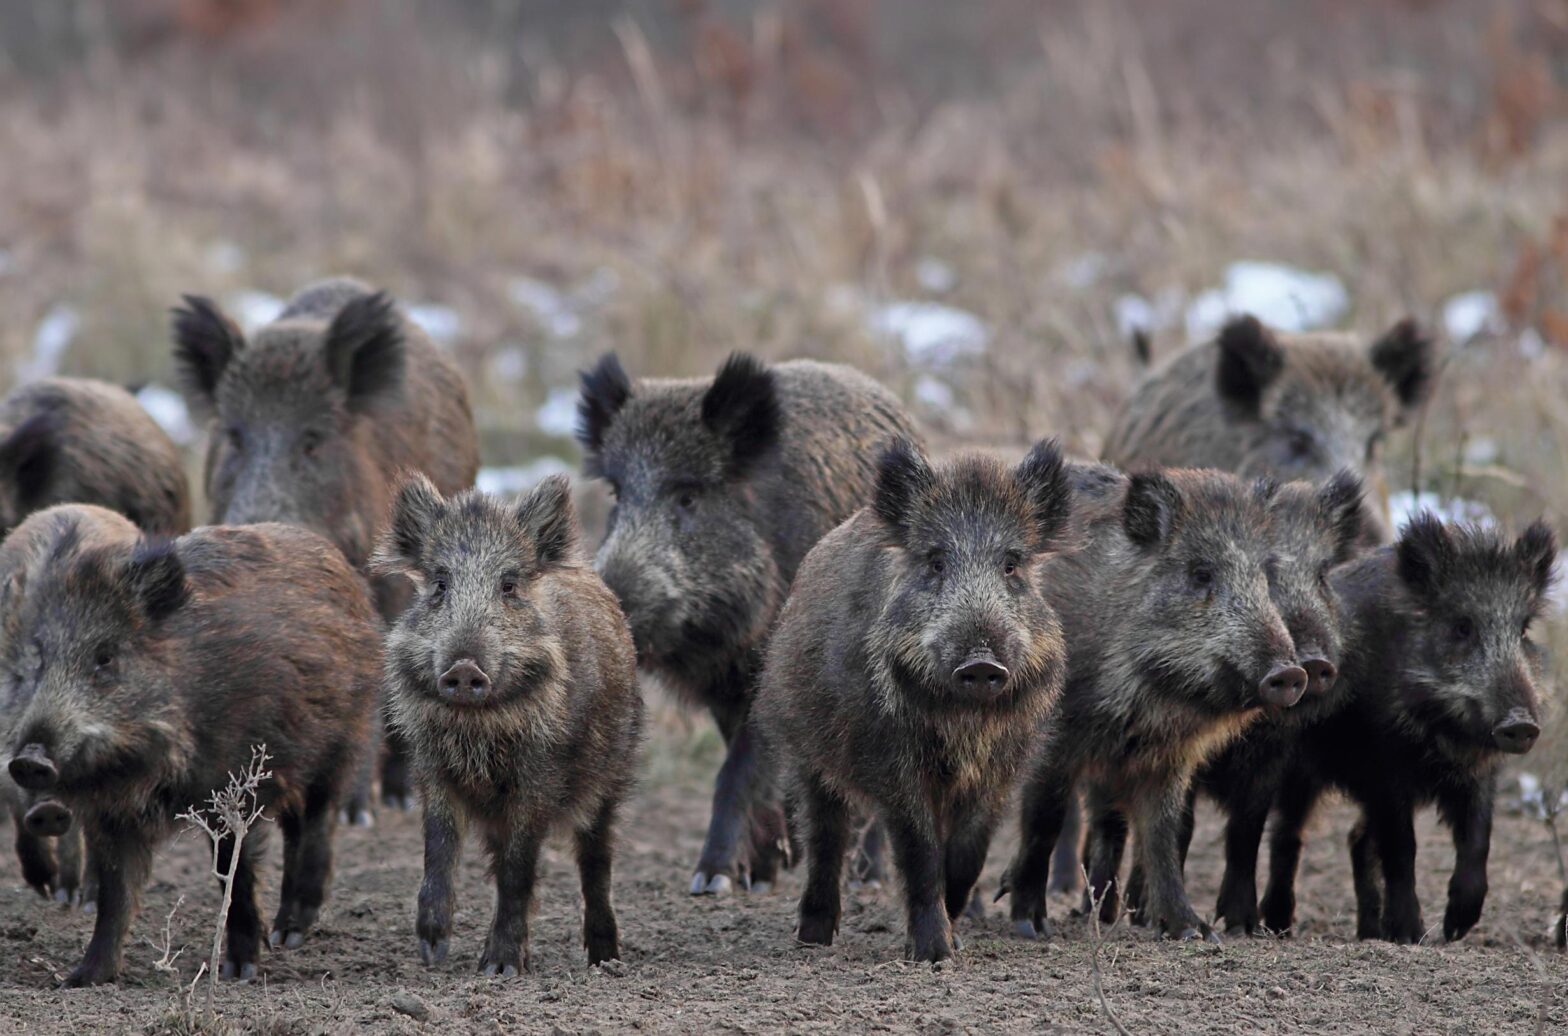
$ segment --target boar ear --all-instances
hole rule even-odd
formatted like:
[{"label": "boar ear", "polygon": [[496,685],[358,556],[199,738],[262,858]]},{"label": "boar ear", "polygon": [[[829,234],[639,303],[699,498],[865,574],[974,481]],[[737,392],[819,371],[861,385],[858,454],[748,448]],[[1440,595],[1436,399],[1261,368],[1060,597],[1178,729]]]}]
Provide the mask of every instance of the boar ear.
[{"label": "boar ear", "polygon": [[1072,496],[1067,473],[1058,443],[1052,439],[1038,442],[1015,470],[1015,479],[1032,505],[1036,535],[1042,548],[1059,534],[1069,517]]},{"label": "boar ear", "polygon": [[410,472],[402,479],[392,506],[389,525],[372,560],[373,567],[384,572],[406,572],[417,569],[424,545],[445,502],[432,482],[422,473]]},{"label": "boar ear", "polygon": [[179,377],[189,395],[209,409],[214,405],[217,387],[228,364],[237,353],[244,348],[244,337],[238,326],[211,300],[203,296],[184,295],[184,307],[172,309],[172,332],[175,362]]},{"label": "boar ear", "polygon": [[1530,575],[1538,594],[1544,595],[1548,592],[1554,580],[1554,568],[1558,552],[1556,537],[1551,527],[1543,521],[1538,520],[1529,526],[1516,542],[1514,546],[1515,553]]},{"label": "boar ear", "polygon": [[925,456],[913,441],[905,437],[897,437],[886,446],[879,457],[874,506],[879,518],[901,541],[908,530],[911,509],[935,486],[935,476]]},{"label": "boar ear", "polygon": [[1335,560],[1338,564],[1351,558],[1363,534],[1365,522],[1363,506],[1363,482],[1355,472],[1345,469],[1332,476],[1319,488],[1317,496],[1320,513],[1336,539]]},{"label": "boar ear", "polygon": [[0,443],[0,478],[10,483],[15,494],[15,500],[23,510],[35,509],[47,488],[54,469],[57,439],[64,422],[63,416],[58,410],[48,409],[33,414],[16,426]]},{"label": "boar ear", "polygon": [[728,443],[731,453],[728,467],[732,473],[741,474],[756,460],[776,446],[782,426],[782,417],[774,374],[760,361],[746,353],[734,353],[723,364],[701,401],[701,418],[704,426]]},{"label": "boar ear", "polygon": [[1374,367],[1393,389],[1403,410],[1408,411],[1417,407],[1426,399],[1430,389],[1435,361],[1433,340],[1421,330],[1415,319],[1407,317],[1397,323],[1373,343],[1370,349],[1370,359]]},{"label": "boar ear", "polygon": [[166,618],[185,604],[189,596],[183,563],[175,550],[174,541],[166,538],[149,540],[145,539],[138,542],[130,560],[126,562],[123,571],[123,578],[135,596],[144,614],[155,622]]},{"label": "boar ear", "polygon": [[1131,476],[1123,507],[1123,523],[1126,534],[1132,542],[1142,547],[1152,547],[1168,538],[1180,522],[1185,508],[1179,489],[1167,476],[1159,472],[1142,472]]},{"label": "boar ear", "polygon": [[1452,537],[1442,522],[1430,512],[1423,511],[1412,518],[1403,530],[1396,545],[1397,568],[1400,579],[1412,589],[1424,595],[1434,594],[1439,590],[1456,559],[1456,548]]},{"label": "boar ear", "polygon": [[581,386],[576,433],[577,440],[590,457],[601,449],[604,438],[616,416],[632,395],[632,385],[616,354],[612,352],[602,356],[592,369],[580,373]]},{"label": "boar ear", "polygon": [[1223,398],[1250,411],[1256,411],[1263,392],[1280,374],[1285,364],[1284,349],[1272,332],[1253,316],[1245,315],[1229,321],[1221,330],[1217,339],[1219,358],[1216,370],[1217,388]]},{"label": "boar ear", "polygon": [[519,525],[535,546],[536,554],[542,566],[567,564],[576,557],[578,540],[576,515],[571,493],[570,479],[564,473],[545,478],[518,502],[515,513]]},{"label": "boar ear", "polygon": [[384,291],[353,297],[338,310],[327,330],[324,349],[327,366],[333,380],[346,394],[351,410],[362,411],[401,391],[404,381],[406,354],[401,323],[391,298]]}]

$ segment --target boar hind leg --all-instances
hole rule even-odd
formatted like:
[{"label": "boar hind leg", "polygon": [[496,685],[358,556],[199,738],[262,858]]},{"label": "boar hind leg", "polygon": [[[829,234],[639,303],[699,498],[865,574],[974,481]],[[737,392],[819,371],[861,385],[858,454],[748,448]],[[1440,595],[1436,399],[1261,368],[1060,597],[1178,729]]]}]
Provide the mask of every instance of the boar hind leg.
[{"label": "boar hind leg", "polygon": [[1197,915],[1186,894],[1181,865],[1179,841],[1187,795],[1184,781],[1173,780],[1168,788],[1147,794],[1135,807],[1136,849],[1142,861],[1145,878],[1145,911],[1151,925],[1157,926],[1165,935],[1183,940],[1200,939],[1219,942],[1208,925]]},{"label": "boar hind leg", "polygon": [[1378,873],[1379,863],[1377,848],[1364,814],[1354,824],[1347,838],[1352,866],[1354,891],[1357,909],[1357,934],[1360,939],[1380,939],[1382,927],[1382,892]]},{"label": "boar hind leg", "polygon": [[41,896],[48,898],[59,889],[59,877],[54,850],[48,838],[35,835],[27,831],[24,822],[24,810],[20,790],[14,790],[15,799],[10,803],[15,832],[15,848],[24,881]]},{"label": "boar hind leg", "polygon": [[[803,778],[805,814],[807,832],[807,882],[800,901],[797,937],[801,942],[822,945],[831,945],[839,924],[841,913],[840,885],[850,828],[850,817],[847,803],[813,774]],[[872,822],[875,829],[882,826],[880,820]]]},{"label": "boar hind leg", "polygon": [[496,908],[491,929],[479,962],[479,973],[489,977],[512,977],[531,969],[528,926],[535,888],[538,858],[545,832],[521,828],[513,831],[492,831],[490,845],[497,889]]},{"label": "boar hind leg", "polygon": [[270,946],[292,949],[302,944],[305,934],[314,923],[324,902],[331,873],[331,846],[333,814],[330,795],[323,789],[310,794],[302,813],[285,813],[280,819],[284,840],[284,865],[280,902],[269,936]]},{"label": "boar hind leg", "polygon": [[885,827],[879,818],[873,817],[864,825],[858,848],[852,859],[850,870],[850,887],[854,888],[862,886],[876,888],[887,879],[886,843],[887,836]]},{"label": "boar hind leg", "polygon": [[1083,838],[1082,811],[1076,789],[1069,795],[1062,828],[1054,847],[1048,887],[1050,892],[1071,893],[1079,888],[1081,877],[1079,861]]},{"label": "boar hind leg", "polygon": [[576,832],[576,853],[584,905],[583,938],[590,966],[619,958],[618,926],[611,899],[611,879],[613,848],[613,829],[616,803],[605,803],[590,825]]},{"label": "boar hind leg", "polygon": [[973,893],[984,865],[994,831],[995,817],[982,815],[973,818],[967,823],[961,824],[949,838],[944,854],[945,901],[950,921],[956,921],[960,916],[970,913]]},{"label": "boar hind leg", "polygon": [[1270,864],[1268,884],[1261,904],[1263,924],[1271,932],[1281,935],[1289,933],[1294,923],[1295,900],[1294,887],[1302,849],[1303,834],[1321,790],[1315,781],[1299,770],[1289,770],[1284,777],[1276,801],[1278,817],[1270,845]]},{"label": "boar hind leg", "polygon": [[261,944],[261,921],[258,908],[255,863],[262,841],[253,834],[240,848],[235,861],[235,840],[229,836],[216,842],[216,870],[226,876],[233,865],[232,897],[226,922],[224,954],[220,966],[220,977],[248,981],[256,976]]},{"label": "boar hind leg", "polygon": [[1456,788],[1451,786],[1438,798],[1441,816],[1451,828],[1455,850],[1455,868],[1450,879],[1443,928],[1445,939],[1453,941],[1461,938],[1479,921],[1488,889],[1487,868],[1491,834],[1494,791],[1492,779],[1488,778],[1480,784]]},{"label": "boar hind leg", "polygon": [[892,848],[903,880],[908,931],[905,948],[905,957],[912,961],[935,962],[950,958],[954,952],[950,920],[944,902],[943,876],[944,856],[928,818],[896,815],[886,817]]},{"label": "boar hind leg", "polygon": [[742,832],[750,829],[750,806],[753,793],[759,782],[759,758],[755,735],[748,722],[745,706],[716,710],[715,717],[726,740],[727,752],[716,781],[709,827],[690,890],[693,895],[723,894],[730,891],[739,875],[737,860]]},{"label": "boar hind leg", "polygon": [[96,872],[98,904],[93,933],[83,958],[65,981],[65,986],[76,987],[111,982],[118,976],[121,964],[123,945],[138,904],[139,896],[150,869],[152,851],[149,843],[136,832],[96,832],[90,836],[88,858]]},{"label": "boar hind leg", "polygon": [[1216,916],[1225,918],[1228,934],[1253,934],[1260,924],[1256,878],[1258,856],[1272,800],[1268,787],[1239,789],[1227,800],[1228,814],[1225,835],[1226,863],[1216,907]]},{"label": "boar hind leg", "polygon": [[[1085,915],[1098,908],[1100,920],[1108,924],[1114,923],[1120,912],[1119,877],[1128,831],[1126,814],[1097,791],[1091,791],[1088,800],[1089,835],[1084,847],[1083,866],[1088,875],[1088,884],[1084,891],[1082,910]],[[1134,898],[1129,896],[1129,906]]]},{"label": "boar hind leg", "polygon": [[1416,849],[1413,810],[1408,804],[1379,802],[1368,810],[1369,831],[1374,839],[1381,865],[1386,898],[1382,921],[1382,934],[1387,940],[1398,943],[1419,943],[1425,934],[1415,883],[1415,867]]},{"label": "boar hind leg", "polygon": [[418,898],[416,929],[421,960],[428,967],[444,962],[447,956],[455,908],[455,891],[453,872],[460,854],[463,834],[463,816],[446,795],[436,788],[426,786],[425,791],[424,814],[424,874]]},{"label": "boar hind leg", "polygon": [[1046,891],[1053,849],[1061,832],[1073,790],[1070,775],[1046,766],[1030,778],[1023,792],[1020,817],[1020,843],[1015,856],[1003,878],[997,899],[1004,894],[1010,895],[1010,913],[1015,934],[1028,938],[1049,937],[1050,931],[1046,914]]}]

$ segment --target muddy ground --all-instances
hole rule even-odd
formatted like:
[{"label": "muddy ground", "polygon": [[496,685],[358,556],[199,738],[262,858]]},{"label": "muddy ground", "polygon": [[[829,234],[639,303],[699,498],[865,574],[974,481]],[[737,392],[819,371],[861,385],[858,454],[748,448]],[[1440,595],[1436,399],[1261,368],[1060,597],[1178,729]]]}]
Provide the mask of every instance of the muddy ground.
[{"label": "muddy ground", "polygon": [[[799,873],[767,896],[694,900],[683,892],[706,818],[706,779],[716,764],[716,738],[702,728],[660,731],[650,749],[643,790],[625,813],[616,883],[625,961],[590,971],[579,948],[575,868],[562,846],[548,850],[533,938],[534,974],[498,983],[472,974],[492,905],[483,859],[468,852],[451,959],[435,971],[418,964],[412,931],[414,899],[422,871],[418,815],[384,813],[375,829],[339,832],[337,882],[320,923],[303,949],[265,957],[262,981],[220,987],[219,1006],[228,1028],[272,1033],[416,1032],[422,1024],[393,1010],[394,996],[406,990],[429,1010],[423,1029],[445,1033],[728,1032],[1111,1032],[1094,993],[1085,921],[1067,918],[1068,901],[1053,902],[1058,935],[1045,945],[1013,940],[1000,905],[982,923],[965,922],[963,960],[934,968],[901,962],[902,922],[893,890],[850,894],[837,946],[805,949],[791,939]],[[1491,893],[1481,925],[1461,944],[1406,948],[1356,942],[1344,840],[1351,814],[1342,804],[1320,816],[1303,864],[1301,934],[1291,940],[1235,939],[1218,948],[1160,942],[1123,924],[1106,932],[1101,955],[1104,989],[1112,1009],[1130,1032],[1532,1033],[1545,1010],[1545,1032],[1568,1031],[1568,961],[1551,951],[1545,933],[1559,888],[1549,836],[1537,823],[1513,815],[1499,818],[1492,854]],[[119,986],[87,990],[58,990],[88,937],[92,918],[47,905],[23,885],[10,849],[0,854],[0,1031],[21,1033],[188,1032],[176,978],[155,968],[167,914],[184,895],[171,927],[181,982],[189,984],[208,948],[219,897],[198,839],[187,834],[160,853]],[[1420,883],[1427,921],[1437,925],[1452,851],[1429,814],[1421,823]],[[1220,869],[1219,824],[1204,810],[1188,875],[1199,909],[1211,908]],[[1013,841],[1009,830],[995,850],[983,882],[992,891]],[[268,856],[264,909],[271,915],[279,855],[275,839]]]}]

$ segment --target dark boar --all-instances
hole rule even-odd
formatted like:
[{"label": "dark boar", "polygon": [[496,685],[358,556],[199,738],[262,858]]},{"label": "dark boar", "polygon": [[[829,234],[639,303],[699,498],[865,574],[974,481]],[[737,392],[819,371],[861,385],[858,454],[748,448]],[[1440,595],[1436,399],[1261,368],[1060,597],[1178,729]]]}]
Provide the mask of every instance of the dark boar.
[{"label": "dark boar", "polygon": [[[627,613],[641,664],[683,697],[710,709],[728,748],[718,777],[709,829],[690,889],[695,894],[723,892],[737,876],[762,885],[772,881],[783,855],[784,816],[772,794],[761,792],[755,805],[744,800],[741,789],[755,786],[756,752],[747,717],[770,630],[802,558],[819,538],[872,500],[877,447],[896,436],[914,437],[910,421],[893,395],[853,369],[800,360],[769,366],[737,353],[711,379],[630,381],[613,354],[583,375],[579,433],[588,474],[606,480],[618,498],[595,564]],[[749,825],[751,846],[746,859],[737,860],[743,829]]]},{"label": "dark boar", "polygon": [[1189,782],[1196,768],[1259,718],[1265,706],[1290,707],[1306,689],[1307,677],[1269,588],[1270,536],[1268,507],[1277,487],[1266,479],[1250,485],[1222,472],[1174,470],[1125,475],[1104,466],[1074,466],[1074,529],[1081,542],[1049,562],[1041,573],[1047,597],[1062,619],[1070,654],[1065,688],[1023,796],[1020,848],[1004,879],[1016,931],[1031,937],[1046,933],[1045,898],[1051,856],[1076,780],[1087,790],[1088,814],[1107,829],[1090,832],[1090,891],[1115,915],[1120,853],[1130,818],[1146,883],[1144,906],[1148,919],[1173,937],[1213,936],[1186,899],[1179,858],[1179,836]]},{"label": "dark boar", "polygon": [[[65,555],[116,542],[134,542],[139,532],[125,516],[107,509],[89,505],[51,507],[34,513],[12,530],[0,547],[0,640],[10,641],[16,636],[23,599],[40,566],[54,554]],[[24,880],[40,894],[69,906],[95,899],[92,883],[83,884],[83,844],[79,825],[74,824],[68,810],[50,794],[25,791],[12,782],[7,771],[0,771],[0,796],[10,808],[16,828],[15,844]],[[9,745],[12,728],[29,703],[36,684],[10,672],[0,679],[0,745]]]},{"label": "dark boar", "polygon": [[1272,839],[1270,876],[1262,917],[1269,929],[1284,932],[1293,925],[1294,883],[1304,826],[1321,791],[1333,786],[1346,792],[1362,810],[1349,839],[1357,903],[1358,937],[1417,943],[1425,935],[1415,884],[1414,810],[1432,802],[1453,835],[1456,857],[1442,929],[1445,939],[1458,940],[1479,921],[1487,889],[1486,873],[1497,771],[1505,755],[1527,753],[1539,735],[1539,655],[1528,634],[1549,588],[1557,552],[1554,533],[1538,522],[1512,543],[1493,530],[1445,524],[1425,513],[1408,524],[1396,544],[1343,567],[1333,577],[1347,617],[1341,676],[1349,701],[1337,714],[1305,731],[1280,795],[1281,819]]},{"label": "dark boar", "polygon": [[[280,906],[270,932],[273,946],[297,946],[322,906],[329,876],[332,826],[362,749],[380,676],[378,623],[362,579],[327,540],[297,527],[269,524],[243,528],[205,527],[173,541],[144,539],[74,550],[68,528],[31,580],[3,645],[6,671],[18,674],[30,697],[7,742],[10,775],[24,790],[54,794],[82,825],[98,883],[97,921],[84,957],[66,981],[72,986],[111,981],[120,971],[122,947],[156,846],[183,808],[202,805],[246,764],[253,746],[266,745],[273,776],[259,787],[259,801],[282,827],[285,846]],[[247,841],[237,865],[222,972],[242,979],[255,974],[261,941],[254,860],[259,842]],[[219,846],[221,870],[229,867],[232,838]]]},{"label": "dark boar", "polygon": [[933,469],[911,441],[900,438],[882,454],[874,504],[822,538],[802,563],[769,649],[755,714],[771,763],[785,767],[806,816],[809,871],[800,901],[800,941],[830,944],[839,926],[839,892],[853,806],[871,809],[885,826],[903,882],[909,929],[904,954],[912,960],[937,961],[953,955],[952,922],[967,905],[1000,815],[1062,685],[1066,656],[1061,626],[1041,592],[1036,572],[1066,520],[1069,492],[1056,443],[1042,442],[1013,470],[979,454],[962,455]]},{"label": "dark boar", "polygon": [[91,379],[49,378],[17,388],[0,405],[0,534],[13,528],[34,511],[62,503],[97,504],[123,514],[147,532],[174,535],[190,528],[189,488],[180,450],[132,396],[119,386]]},{"label": "dark boar", "polygon": [[[370,553],[385,523],[396,478],[404,471],[423,471],[444,494],[472,485],[478,466],[477,436],[464,381],[454,364],[386,296],[349,279],[331,279],[304,288],[277,319],[247,341],[236,325],[209,300],[188,295],[173,319],[174,355],[194,402],[211,415],[205,479],[212,523],[229,525],[274,521],[305,526],[333,541],[355,567],[366,572]],[[391,739],[381,792],[386,802],[407,808],[410,792],[402,751]],[[387,576],[373,584],[381,614],[390,622],[407,602],[407,584]],[[356,819],[367,818],[364,802],[355,802]]]},{"label": "dark boar", "polygon": [[485,975],[513,975],[529,967],[528,928],[539,850],[552,829],[572,830],[585,902],[583,936],[591,965],[619,956],[618,931],[610,896],[613,829],[616,811],[634,781],[642,718],[633,642],[615,598],[582,557],[568,479],[549,477],[513,506],[471,490],[444,501],[430,481],[418,475],[403,484],[376,565],[411,577],[421,592],[389,636],[386,668],[393,722],[412,744],[425,809],[425,875],[419,898],[417,929],[422,960],[431,965],[446,958],[455,904],[454,873],[465,826],[477,822],[483,833],[497,887],[497,910],[478,966]]},{"label": "dark boar", "polygon": [[1366,538],[1373,545],[1390,539],[1380,451],[1385,433],[1402,423],[1426,398],[1435,365],[1434,346],[1411,319],[1399,322],[1368,346],[1343,333],[1290,334],[1272,331],[1249,315],[1228,322],[1214,341],[1186,349],[1148,375],[1123,407],[1106,442],[1105,461],[1129,470],[1152,465],[1218,468],[1246,477],[1323,481],[1342,470],[1352,471],[1374,490],[1376,515],[1367,523]]}]

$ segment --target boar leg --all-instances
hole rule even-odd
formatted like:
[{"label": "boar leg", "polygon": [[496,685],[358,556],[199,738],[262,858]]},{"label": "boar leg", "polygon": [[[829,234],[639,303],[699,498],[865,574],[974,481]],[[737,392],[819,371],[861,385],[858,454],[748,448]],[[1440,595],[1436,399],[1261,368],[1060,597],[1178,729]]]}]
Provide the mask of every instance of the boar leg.
[{"label": "boar leg", "polygon": [[1425,933],[1415,883],[1416,843],[1414,829],[1414,809],[1406,802],[1377,802],[1368,809],[1369,827],[1381,861],[1386,900],[1383,919],[1383,936],[1394,943],[1419,943]]},{"label": "boar leg", "polygon": [[315,921],[324,902],[331,871],[331,844],[333,821],[332,796],[327,789],[315,789],[309,794],[303,814],[286,813],[280,817],[285,843],[282,885],[279,907],[269,935],[271,947],[297,948]]},{"label": "boar leg", "polygon": [[1218,943],[1218,938],[1194,910],[1186,894],[1180,860],[1179,841],[1183,813],[1187,799],[1187,781],[1174,777],[1165,788],[1146,792],[1134,806],[1134,822],[1136,829],[1136,851],[1143,861],[1145,880],[1145,907],[1150,923],[1169,936],[1183,940],[1202,939]]},{"label": "boar leg", "polygon": [[421,960],[428,967],[444,962],[447,956],[455,908],[455,891],[453,872],[460,854],[463,835],[463,816],[446,794],[437,788],[426,786],[424,800],[424,874],[418,899],[416,926]]},{"label": "boar leg", "polygon": [[1024,786],[1020,814],[1020,843],[1015,856],[1003,878],[997,898],[1010,894],[1010,913],[1015,934],[1028,938],[1048,937],[1050,933],[1046,911],[1046,891],[1053,849],[1059,837],[1073,791],[1071,774],[1047,765],[1039,768]]},{"label": "boar leg", "polygon": [[[850,813],[848,804],[813,773],[803,776],[808,868],[806,884],[800,900],[797,937],[801,942],[822,945],[831,945],[839,924],[841,913],[840,885],[850,828]],[[880,821],[873,821],[873,826],[880,826]]]},{"label": "boar leg", "polygon": [[721,894],[729,891],[738,875],[737,858],[741,833],[750,829],[749,810],[752,794],[758,783],[759,758],[746,706],[729,704],[722,708],[714,707],[713,714],[727,745],[727,753],[716,780],[709,826],[704,845],[690,888],[692,895]]},{"label": "boar leg", "polygon": [[887,879],[886,848],[887,837],[885,827],[879,818],[873,816],[864,826],[858,849],[854,856],[850,869],[850,888],[862,887],[877,888]]},{"label": "boar leg", "polygon": [[119,974],[124,942],[150,870],[152,847],[139,831],[121,830],[97,832],[90,836],[88,858],[96,873],[97,909],[93,933],[82,960],[64,982],[69,988],[112,982]]},{"label": "boar leg", "polygon": [[56,839],[57,878],[53,898],[66,907],[79,906],[89,908],[93,900],[90,885],[84,889],[84,876],[90,878],[85,860],[85,843],[79,823],[73,823],[71,828]]},{"label": "boar leg", "polygon": [[607,802],[600,809],[590,825],[576,832],[576,853],[584,905],[583,938],[590,965],[619,958],[618,924],[611,900],[611,879],[613,848],[613,828],[617,803]]},{"label": "boar leg", "polygon": [[1269,785],[1262,783],[1238,782],[1230,788],[1225,805],[1228,814],[1225,835],[1226,865],[1216,905],[1216,916],[1225,918],[1228,934],[1254,934],[1259,924],[1256,872],[1260,847],[1273,797]]},{"label": "boar leg", "polygon": [[1456,854],[1455,867],[1449,883],[1443,931],[1446,940],[1453,941],[1461,938],[1479,921],[1488,889],[1487,868],[1491,834],[1494,790],[1492,778],[1488,777],[1478,784],[1446,788],[1438,799],[1439,811],[1451,829]]},{"label": "boar leg", "polygon": [[1055,844],[1048,886],[1049,892],[1070,893],[1078,889],[1081,876],[1079,858],[1083,836],[1082,811],[1078,794],[1075,788],[1069,796],[1062,829]]},{"label": "boar leg", "polygon": [[35,835],[26,830],[24,818],[28,805],[27,794],[14,784],[6,788],[15,831],[15,850],[19,860],[24,881],[42,897],[48,898],[59,890],[59,878],[54,851],[48,838]]},{"label": "boar leg", "polygon": [[1197,795],[1197,788],[1189,786],[1181,816],[1181,822],[1178,837],[1178,853],[1179,865],[1184,871],[1190,847],[1195,831],[1195,818]]},{"label": "boar leg", "polygon": [[1269,879],[1261,906],[1264,926],[1271,932],[1281,935],[1288,934],[1294,923],[1295,898],[1294,888],[1302,847],[1302,835],[1322,790],[1311,777],[1299,769],[1292,768],[1284,776],[1276,800],[1278,815],[1270,846],[1270,864]]},{"label": "boar leg", "polygon": [[1363,814],[1353,826],[1347,839],[1350,852],[1357,909],[1357,935],[1359,939],[1374,939],[1382,937],[1382,891],[1378,875],[1379,861],[1375,839],[1372,835],[1366,818]]},{"label": "boar leg", "polygon": [[534,895],[538,857],[546,831],[520,826],[512,831],[494,830],[489,837],[497,890],[495,915],[479,964],[479,972],[488,977],[512,977],[531,969],[528,923]]},{"label": "boar leg", "polygon": [[1088,875],[1088,884],[1084,892],[1082,912],[1086,915],[1098,905],[1101,922],[1114,923],[1120,912],[1120,893],[1118,882],[1128,831],[1126,814],[1097,787],[1091,786],[1087,799],[1087,811],[1090,821],[1088,838],[1084,848],[1084,868]]},{"label": "boar leg", "polygon": [[908,931],[905,948],[905,957],[912,961],[935,962],[950,958],[954,951],[950,920],[944,903],[943,874],[943,852],[928,818],[894,813],[886,816],[891,845],[903,880]]},{"label": "boar leg", "polygon": [[974,810],[949,837],[944,853],[945,902],[950,922],[969,912],[971,897],[983,868],[993,835],[996,818],[982,810]]}]

